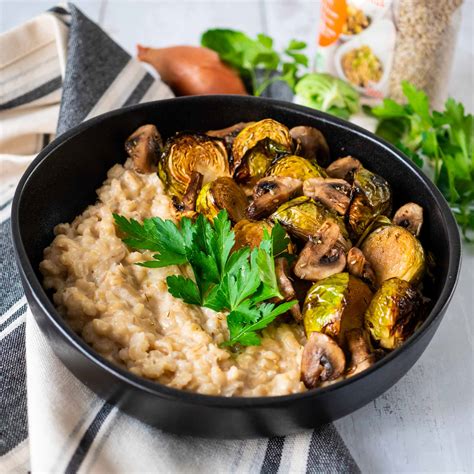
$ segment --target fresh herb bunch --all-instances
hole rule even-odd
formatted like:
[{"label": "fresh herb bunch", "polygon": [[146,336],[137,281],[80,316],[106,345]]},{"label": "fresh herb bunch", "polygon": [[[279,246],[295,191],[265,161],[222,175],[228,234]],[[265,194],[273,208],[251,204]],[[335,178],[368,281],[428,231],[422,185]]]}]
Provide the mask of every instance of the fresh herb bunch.
[{"label": "fresh herb bunch", "polygon": [[470,240],[474,227],[474,126],[472,114],[465,114],[463,105],[449,97],[442,112],[430,111],[430,103],[426,94],[404,80],[402,84],[403,92],[407,99],[407,105],[402,105],[390,99],[385,99],[382,104],[368,111],[379,120],[376,133],[396,146],[413,160],[421,168],[426,160],[433,168],[433,180],[449,203],[466,239]]},{"label": "fresh herb bunch", "polygon": [[282,54],[274,49],[272,37],[259,33],[254,40],[242,32],[228,29],[212,29],[205,32],[201,38],[201,45],[217,52],[222,60],[238,71],[242,78],[250,83],[253,95],[260,96],[273,82],[284,81],[293,91],[297,82],[301,68],[307,68],[309,63],[307,56],[302,52],[307,46],[305,42],[295,40],[291,40]]},{"label": "fresh herb bunch", "polygon": [[248,246],[234,251],[235,236],[226,210],[220,212],[211,224],[202,214],[194,221],[185,217],[181,219],[179,228],[173,221],[156,217],[144,220],[142,224],[133,219],[114,214],[115,223],[124,235],[123,240],[131,249],[154,251],[153,260],[136,263],[142,267],[155,268],[177,265],[189,264],[194,274],[194,280],[180,275],[167,276],[168,291],[175,297],[182,299],[185,303],[209,308],[218,311],[228,311],[227,320],[230,337],[223,345],[231,346],[237,343],[245,346],[261,344],[261,340],[257,332],[267,326],[278,316],[289,310],[297,301],[291,301],[276,305],[265,301],[274,298],[284,300],[278,288],[274,262],[275,256],[284,254],[289,242],[284,229],[276,223],[270,235],[266,230],[260,246],[251,250]]}]

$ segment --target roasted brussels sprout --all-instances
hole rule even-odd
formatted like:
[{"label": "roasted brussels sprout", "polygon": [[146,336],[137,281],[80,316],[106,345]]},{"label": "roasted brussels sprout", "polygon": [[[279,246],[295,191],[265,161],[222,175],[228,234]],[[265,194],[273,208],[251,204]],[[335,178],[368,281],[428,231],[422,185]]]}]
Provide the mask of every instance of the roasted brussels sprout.
[{"label": "roasted brussels sprout", "polygon": [[130,135],[125,143],[125,148],[127,152],[132,159],[134,168],[138,173],[150,173],[154,171],[159,159],[161,153],[162,143],[161,137],[156,127],[151,124],[140,126],[132,135]]},{"label": "roasted brussels sprout", "polygon": [[297,144],[297,154],[311,161],[314,161],[322,166],[326,166],[329,164],[330,152],[327,142],[323,134],[316,128],[309,126],[297,126],[290,129],[290,134]]},{"label": "roasted brussels sprout", "polygon": [[394,349],[401,345],[412,333],[416,325],[418,313],[421,308],[422,301],[420,295],[413,285],[406,281],[398,278],[392,278],[383,282],[381,286],[375,294],[365,314],[365,326],[370,333],[374,340],[378,341],[381,347],[388,349]]},{"label": "roasted brussels sprout", "polygon": [[209,183],[202,188],[198,196],[196,204],[196,211],[204,215],[211,220],[216,217],[220,210],[224,209],[227,210],[230,220],[235,223],[245,218],[247,205],[247,198],[239,186],[234,182],[232,178],[226,177],[221,177]]},{"label": "roasted brussels sprout", "polygon": [[416,237],[403,227],[392,225],[385,225],[377,228],[369,234],[362,244],[361,249],[365,257],[375,272],[376,280],[378,285],[382,284],[385,280],[395,277],[408,281],[415,284],[420,280],[424,272],[425,264],[425,254],[422,246]]},{"label": "roasted brussels sprout", "polygon": [[[246,161],[248,153],[258,146],[259,152],[265,154],[270,160],[274,158],[279,154],[290,153],[292,149],[292,140],[288,128],[282,124],[272,119],[265,119],[258,122],[253,123],[241,130],[234,140],[232,148],[233,170],[238,170],[240,166],[247,165]],[[249,177],[253,177],[248,166],[246,170],[241,170],[236,173],[242,178]],[[257,161],[253,166],[260,171],[260,167],[263,161],[261,155],[256,155],[251,159]]]},{"label": "roasted brussels sprout", "polygon": [[305,196],[301,196],[283,204],[271,215],[271,219],[279,222],[291,233],[302,239],[307,240],[312,236],[316,235],[324,222],[335,222],[339,226],[342,237],[347,238],[347,231],[341,218],[328,209],[324,205]]},{"label": "roasted brussels sprout", "polygon": [[266,230],[270,233],[272,228],[271,224],[265,221],[251,221],[246,219],[242,219],[234,226],[233,230],[235,234],[235,240],[234,249],[236,250],[245,246],[249,246],[251,249],[259,246],[263,239],[264,234],[264,230]]},{"label": "roasted brussels sprout", "polygon": [[410,202],[400,207],[395,214],[392,220],[394,224],[405,228],[409,231],[417,238],[420,233],[423,222],[423,208],[417,204]]},{"label": "roasted brussels sprout", "polygon": [[339,226],[334,222],[326,220],[320,228],[315,236],[311,236],[300,253],[294,267],[294,272],[297,277],[306,280],[317,281],[343,271],[346,265],[346,260],[344,242]]},{"label": "roasted brussels sprout", "polygon": [[301,379],[307,388],[314,388],[318,386],[323,382],[337,379],[344,371],[346,361],[344,353],[334,340],[322,333],[314,332],[309,335],[303,351],[301,365]]},{"label": "roasted brussels sprout", "polygon": [[167,187],[169,192],[181,199],[190,184],[192,171],[197,171],[203,175],[203,186],[220,177],[230,176],[228,158],[226,148],[223,141],[220,139],[198,134],[189,134],[183,133],[170,138],[167,142],[163,154],[159,163],[158,172],[161,179]]},{"label": "roasted brussels sprout", "polygon": [[355,236],[360,236],[373,219],[380,215],[389,213],[391,209],[391,190],[389,184],[381,177],[371,172],[364,168],[360,168],[354,175],[354,197],[349,209],[348,220],[350,229]]},{"label": "roasted brussels sprout", "polygon": [[327,207],[341,215],[345,215],[350,204],[352,190],[352,186],[346,181],[341,179],[323,178],[311,178],[304,181],[303,186],[303,194],[315,200],[323,203]]},{"label": "roasted brussels sprout", "polygon": [[315,163],[312,163],[305,158],[294,155],[290,155],[282,158],[272,165],[268,170],[266,174],[268,176],[272,176],[289,177],[299,179],[303,181],[310,178],[321,177],[326,177],[326,171]]},{"label": "roasted brussels sprout", "polygon": [[304,325],[307,336],[315,331],[324,333],[334,338],[341,346],[345,346],[345,332],[355,328],[362,328],[364,324],[364,314],[372,297],[372,293],[368,286],[360,280],[346,273],[339,273],[319,281],[312,286],[306,297],[303,308]]},{"label": "roasted brussels sprout", "polygon": [[302,187],[302,181],[293,178],[285,177],[268,176],[261,179],[257,182],[253,190],[253,200],[248,209],[248,214],[250,218],[257,219],[267,216],[276,210],[279,206],[293,197],[301,193]]}]

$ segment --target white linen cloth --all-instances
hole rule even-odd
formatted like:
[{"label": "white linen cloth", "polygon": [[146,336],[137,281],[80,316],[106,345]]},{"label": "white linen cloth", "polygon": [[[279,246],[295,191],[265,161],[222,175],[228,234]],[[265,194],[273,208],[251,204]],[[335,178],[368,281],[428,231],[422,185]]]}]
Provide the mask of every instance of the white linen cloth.
[{"label": "white linen cloth", "polygon": [[32,159],[55,135],[97,114],[129,104],[171,97],[171,90],[158,79],[154,78],[72,4],[58,7],[0,36],[0,267],[1,271],[0,284],[0,472],[153,472],[282,472],[358,472],[358,468],[332,424],[311,432],[280,438],[241,441],[209,440],[171,435],[146,425],[122,413],[118,408],[99,398],[71,374],[53,353],[26,304],[15,265],[9,234],[11,202],[17,181]]}]

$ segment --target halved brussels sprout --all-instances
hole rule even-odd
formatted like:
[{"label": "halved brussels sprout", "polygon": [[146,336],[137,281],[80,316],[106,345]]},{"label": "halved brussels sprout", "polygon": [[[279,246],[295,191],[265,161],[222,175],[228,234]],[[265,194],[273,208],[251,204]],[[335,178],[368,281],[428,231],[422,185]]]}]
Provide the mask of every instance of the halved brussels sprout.
[{"label": "halved brussels sprout", "polygon": [[342,346],[346,346],[345,333],[350,330],[364,327],[364,314],[372,298],[372,292],[366,284],[357,278],[345,273],[339,273],[319,281],[312,286],[307,295],[303,307],[304,326],[307,335],[313,332],[321,332],[334,338]]},{"label": "halved brussels sprout", "polygon": [[164,182],[170,193],[182,198],[191,180],[191,175],[194,170],[203,175],[203,183],[204,185],[220,177],[226,176],[230,176],[228,158],[226,148],[222,140],[204,135],[183,133],[170,138],[166,143],[163,154],[159,163],[158,172],[160,178]]},{"label": "halved brussels sprout", "polygon": [[246,127],[238,134],[234,140],[232,148],[233,170],[237,170],[250,150],[254,149],[257,145],[261,145],[260,151],[265,150],[272,159],[278,152],[291,152],[293,144],[288,128],[282,124],[272,119],[265,119],[258,122],[252,123]]},{"label": "halved brussels sprout", "polygon": [[364,168],[360,168],[354,175],[354,197],[349,209],[349,225],[351,230],[356,237],[360,236],[373,219],[382,214],[386,214],[390,213],[391,207],[391,190],[389,184],[381,177]]},{"label": "halved brussels sprout", "polygon": [[235,223],[245,218],[247,205],[247,199],[241,188],[234,182],[232,178],[226,177],[221,177],[209,183],[202,188],[198,196],[196,203],[196,211],[206,216],[209,220],[213,220],[222,209],[227,210],[230,220]]},{"label": "halved brussels sprout", "polygon": [[234,249],[236,250],[245,246],[249,246],[251,249],[259,246],[263,239],[265,229],[271,234],[272,225],[265,221],[251,221],[246,219],[242,219],[234,226],[233,230],[235,234],[235,240]]},{"label": "halved brussels sprout", "polygon": [[375,294],[365,314],[365,326],[375,340],[379,342],[380,346],[386,349],[394,349],[401,345],[411,334],[416,326],[417,314],[421,307],[422,302],[421,297],[417,290],[408,282],[395,277],[385,281]]},{"label": "halved brussels sprout", "polygon": [[268,170],[266,174],[268,176],[272,176],[289,177],[299,179],[303,181],[310,178],[326,177],[327,175],[324,169],[315,163],[313,163],[302,157],[294,155],[290,155],[282,158],[272,165]]},{"label": "halved brussels sprout", "polygon": [[415,284],[420,280],[423,275],[425,267],[425,252],[420,242],[406,229],[402,227],[394,225],[386,225],[377,228],[369,234],[362,244],[361,249],[365,257],[375,272],[377,282],[378,286],[386,280],[395,277]]},{"label": "halved brussels sprout", "polygon": [[347,239],[347,231],[341,218],[323,205],[305,196],[301,196],[285,203],[278,208],[270,217],[273,221],[277,221],[286,228],[288,232],[306,240],[317,234],[323,223],[328,221],[334,222],[340,227],[342,236]]}]

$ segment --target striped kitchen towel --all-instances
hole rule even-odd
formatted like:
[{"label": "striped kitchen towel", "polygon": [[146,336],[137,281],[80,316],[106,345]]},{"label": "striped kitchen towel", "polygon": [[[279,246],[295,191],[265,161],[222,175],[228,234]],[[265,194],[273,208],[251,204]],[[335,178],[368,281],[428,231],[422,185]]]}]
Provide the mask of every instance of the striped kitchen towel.
[{"label": "striped kitchen towel", "polygon": [[134,420],[106,401],[100,399],[72,375],[54,355],[26,305],[14,259],[10,236],[10,217],[11,201],[16,183],[33,156],[57,134],[97,114],[129,104],[173,96],[168,87],[150,74],[72,4],[56,8],[0,36],[0,116],[1,124],[0,147],[0,427],[0,472],[152,472],[263,472],[267,473],[308,472],[358,472],[358,468],[333,425],[327,425],[317,430],[283,438],[236,441],[228,440],[207,440],[168,434]]}]

